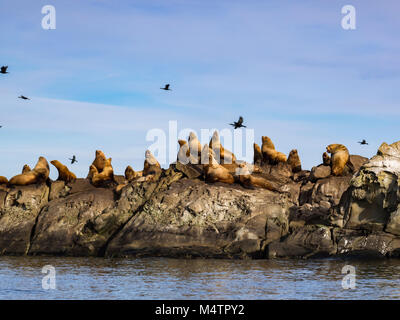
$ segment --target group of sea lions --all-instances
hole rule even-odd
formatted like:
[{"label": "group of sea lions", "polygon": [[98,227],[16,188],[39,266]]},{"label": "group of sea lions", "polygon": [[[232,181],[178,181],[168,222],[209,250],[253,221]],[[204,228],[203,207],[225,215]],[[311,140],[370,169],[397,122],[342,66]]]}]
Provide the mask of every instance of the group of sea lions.
[{"label": "group of sea lions", "polygon": [[[261,172],[261,167],[265,165],[273,166],[285,162],[294,173],[302,171],[300,158],[296,149],[291,150],[287,158],[284,153],[277,151],[271,139],[266,136],[262,136],[262,147],[254,142],[254,163],[250,164],[242,161],[238,161],[233,153],[222,146],[218,132],[215,131],[209,143],[202,146],[195,133],[191,132],[187,140],[177,140],[180,147],[177,156],[177,161],[184,165],[196,165],[201,167],[205,181],[211,183],[220,182],[230,184],[238,183],[246,187],[259,187],[274,191],[278,191],[266,178],[256,174]],[[47,161],[44,157],[40,157],[35,167],[31,169],[28,165],[24,166],[21,174],[16,175],[9,180],[5,177],[0,176],[0,185],[17,186],[29,185],[44,182],[49,178],[50,169]],[[116,191],[120,191],[124,186],[133,181],[139,182],[157,180],[162,173],[162,169],[159,163],[148,149],[145,153],[143,171],[135,171],[131,166],[127,166],[124,176],[124,183],[117,183]],[[107,158],[101,150],[96,150],[95,158],[89,168],[87,178],[96,187],[102,187],[111,182],[116,182],[111,162],[113,158]],[[343,144],[332,144],[326,147],[326,151],[323,155],[323,164],[331,166],[333,176],[338,176],[349,173],[344,169],[347,167],[351,168],[350,158],[348,150]],[[76,175],[57,159],[49,162],[58,169],[58,180],[68,183],[76,181]]]}]

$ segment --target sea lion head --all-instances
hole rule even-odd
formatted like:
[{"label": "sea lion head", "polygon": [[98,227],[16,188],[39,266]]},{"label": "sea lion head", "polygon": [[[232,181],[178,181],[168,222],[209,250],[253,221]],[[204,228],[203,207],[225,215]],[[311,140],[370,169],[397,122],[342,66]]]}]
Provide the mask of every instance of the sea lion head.
[{"label": "sea lion head", "polygon": [[180,146],[181,147],[186,144],[188,143],[184,140],[178,140],[178,142]]},{"label": "sea lion head", "polygon": [[196,134],[194,132],[190,132],[188,139],[190,141],[198,139],[197,138]]}]

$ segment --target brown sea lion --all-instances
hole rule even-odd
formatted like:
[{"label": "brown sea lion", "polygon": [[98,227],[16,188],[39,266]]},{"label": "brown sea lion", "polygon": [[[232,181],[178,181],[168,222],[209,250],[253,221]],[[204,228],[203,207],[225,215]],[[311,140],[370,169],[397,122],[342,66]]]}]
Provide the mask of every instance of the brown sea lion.
[{"label": "brown sea lion", "polygon": [[340,176],[342,175],[347,163],[348,163],[350,158],[348,149],[343,145],[341,144],[331,144],[326,147],[327,152],[332,154],[331,161],[332,174],[335,176]]},{"label": "brown sea lion", "polygon": [[69,171],[68,167],[64,165],[60,162],[58,160],[54,160],[50,162],[53,165],[57,168],[59,175],[57,180],[60,181],[64,181],[67,183],[72,182],[76,180],[76,175],[70,171]]},{"label": "brown sea lion", "polygon": [[262,147],[261,147],[263,158],[263,162],[267,164],[276,164],[280,162],[286,162],[287,160],[286,155],[281,152],[276,151],[275,147],[272,141],[269,137],[265,136],[262,136]]},{"label": "brown sea lion", "polygon": [[29,166],[29,165],[26,164],[23,166],[22,173],[26,173],[32,170],[31,169]]},{"label": "brown sea lion", "polygon": [[253,145],[254,153],[253,161],[254,165],[256,165],[261,166],[263,158],[260,146],[258,144],[254,143]]},{"label": "brown sea lion", "polygon": [[95,158],[93,162],[92,161],[92,165],[94,165],[99,173],[103,170],[106,164],[107,160],[107,159],[104,153],[100,150],[96,150],[95,154]]},{"label": "brown sea lion", "polygon": [[323,165],[328,166],[332,165],[331,164],[331,158],[328,154],[327,152],[324,152],[322,157],[323,161]]},{"label": "brown sea lion", "polygon": [[106,160],[106,161],[102,171],[98,173],[97,167],[96,169],[95,165],[91,165],[90,170],[93,171],[92,184],[95,186],[100,186],[104,184],[106,182],[113,181],[114,179],[114,175],[113,168],[111,164],[112,158],[110,158]]},{"label": "brown sea lion", "polygon": [[177,157],[177,161],[180,161],[180,163],[185,165],[190,163],[193,164],[198,164],[200,161],[201,153],[201,149],[198,157],[198,155],[193,156],[190,152],[189,144],[184,140],[178,140],[178,142],[180,146]]},{"label": "brown sea lion", "polygon": [[234,154],[230,151],[224,148],[221,143],[218,131],[215,131],[209,143],[209,147],[213,150],[214,154],[214,158],[218,163],[225,164],[231,164],[236,162],[236,158]]},{"label": "brown sea lion", "polygon": [[194,132],[190,132],[188,140],[189,150],[191,156],[190,159],[190,163],[194,164],[198,164],[200,161],[202,148],[201,144],[196,135]]},{"label": "brown sea lion", "polygon": [[287,158],[287,163],[289,164],[291,168],[293,173],[299,172],[302,171],[301,162],[298,154],[297,149],[294,149],[290,151],[288,159]]},{"label": "brown sea lion", "polygon": [[125,174],[125,179],[129,182],[133,181],[137,176],[136,172],[134,171],[132,167],[128,165],[125,170],[124,176]]},{"label": "brown sea lion", "polygon": [[273,186],[269,181],[264,178],[251,175],[250,169],[247,163],[242,163],[240,165],[239,163],[239,168],[237,171],[237,177],[239,180],[240,184],[242,184],[245,188],[249,188],[253,189],[255,187],[259,187],[272,191],[278,191],[278,189]]},{"label": "brown sea lion", "polygon": [[0,185],[4,184],[8,184],[8,179],[6,177],[2,176],[0,176]]},{"label": "brown sea lion", "polygon": [[159,163],[155,157],[154,157],[150,151],[151,150],[146,150],[145,154],[145,158],[143,172],[143,176],[153,175],[154,176],[159,176],[161,173],[162,172],[161,167]]},{"label": "brown sea lion", "polygon": [[10,179],[9,184],[10,185],[20,185],[22,186],[27,185],[44,182],[48,179],[50,171],[48,162],[47,161],[44,157],[39,157],[39,159],[36,165],[33,170],[17,175]]},{"label": "brown sea lion", "polygon": [[221,182],[225,183],[232,184],[236,181],[235,180],[233,176],[229,171],[229,170],[225,168],[216,161],[210,151],[209,156],[209,164],[205,164],[204,167],[204,172],[205,180],[208,182]]}]

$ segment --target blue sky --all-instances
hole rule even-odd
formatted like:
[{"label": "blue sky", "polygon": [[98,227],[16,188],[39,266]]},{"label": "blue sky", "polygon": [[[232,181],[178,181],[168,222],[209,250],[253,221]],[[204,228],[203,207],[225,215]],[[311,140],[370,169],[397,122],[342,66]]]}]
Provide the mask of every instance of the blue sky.
[{"label": "blue sky", "polygon": [[[121,175],[128,164],[138,171],[142,169],[145,150],[153,143],[145,139],[148,131],[156,127],[167,131],[170,119],[178,121],[178,129],[191,128],[197,132],[206,128],[225,129],[242,114],[248,127],[254,130],[256,142],[260,144],[262,135],[270,136],[279,150],[287,154],[296,147],[306,169],[319,164],[326,145],[333,143],[345,143],[351,153],[371,157],[383,141],[390,143],[399,140],[400,26],[398,1],[349,0],[345,1],[270,1],[148,0],[138,1],[84,0],[80,1],[54,0],[3,0],[0,4],[0,27],[1,33],[0,64],[9,66],[9,75],[0,77],[0,130],[1,174],[10,177],[19,173],[25,163],[33,166],[40,155],[65,162],[74,153],[80,161],[71,168],[78,176],[85,176],[96,149],[101,149],[112,159],[116,173]],[[356,7],[357,29],[345,31],[341,26],[341,8],[348,3]],[[49,4],[56,6],[57,30],[42,30],[42,7]],[[165,92],[158,88],[170,82],[173,91]],[[31,97],[30,102],[16,99],[21,94]],[[356,142],[364,138],[371,143],[362,147]],[[56,169],[51,171],[52,179],[57,177]],[[245,158],[250,161],[252,153]]]}]

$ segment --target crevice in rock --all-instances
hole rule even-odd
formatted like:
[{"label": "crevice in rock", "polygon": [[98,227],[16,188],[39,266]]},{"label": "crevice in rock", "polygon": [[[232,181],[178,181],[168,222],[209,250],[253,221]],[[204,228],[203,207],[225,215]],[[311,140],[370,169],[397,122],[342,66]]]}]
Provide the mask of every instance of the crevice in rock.
[{"label": "crevice in rock", "polygon": [[34,225],[32,227],[30,235],[29,240],[25,253],[25,255],[29,255],[29,252],[35,235],[36,229],[38,222],[40,216],[42,212],[47,206],[47,204],[41,208],[38,213],[35,219]]}]

